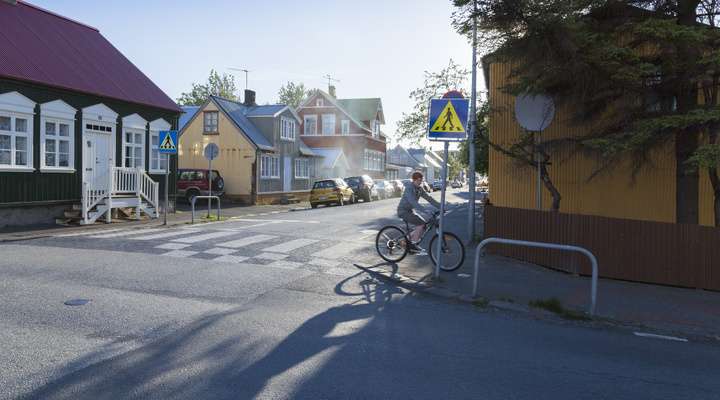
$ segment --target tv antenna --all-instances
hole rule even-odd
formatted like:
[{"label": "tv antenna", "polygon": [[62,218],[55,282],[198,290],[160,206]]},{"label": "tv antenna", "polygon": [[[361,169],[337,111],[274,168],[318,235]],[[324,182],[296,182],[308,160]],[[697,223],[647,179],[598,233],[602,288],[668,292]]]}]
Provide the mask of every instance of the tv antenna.
[{"label": "tv antenna", "polygon": [[248,87],[248,76],[249,72],[251,72],[250,70],[246,69],[231,67],[230,66],[229,70],[231,70],[245,73],[245,88],[247,91]]},{"label": "tv antenna", "polygon": [[333,78],[330,74],[326,74],[326,75],[322,77],[328,80],[328,87],[330,87],[333,83],[337,82],[337,83],[341,82],[340,80]]}]

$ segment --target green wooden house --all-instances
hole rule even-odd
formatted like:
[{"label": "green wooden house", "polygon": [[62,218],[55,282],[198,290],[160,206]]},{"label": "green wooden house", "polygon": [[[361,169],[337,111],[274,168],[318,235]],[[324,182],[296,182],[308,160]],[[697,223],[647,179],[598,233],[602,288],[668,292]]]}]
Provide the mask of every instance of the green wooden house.
[{"label": "green wooden house", "polygon": [[[177,128],[180,108],[94,28],[24,2],[0,0],[0,142],[0,229],[18,225],[50,223],[59,217],[73,218],[85,224],[100,220],[109,221],[118,208],[138,218],[143,214],[157,218],[167,165],[158,152],[159,131]],[[174,192],[175,160],[170,165],[170,193]]]}]

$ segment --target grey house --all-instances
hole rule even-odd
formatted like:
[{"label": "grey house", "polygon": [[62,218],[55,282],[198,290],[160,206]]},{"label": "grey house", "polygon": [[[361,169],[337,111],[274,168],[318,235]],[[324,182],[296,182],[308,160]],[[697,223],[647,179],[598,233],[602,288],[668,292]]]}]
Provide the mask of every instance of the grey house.
[{"label": "grey house", "polygon": [[207,168],[207,163],[202,156],[202,151],[208,143],[216,143],[220,148],[220,156],[213,164],[213,169],[217,169],[225,181],[226,196],[232,200],[252,204],[266,204],[305,199],[314,181],[318,156],[299,137],[300,118],[288,105],[256,105],[254,92],[246,89],[244,103],[213,96],[201,107],[191,109],[181,118],[180,145],[180,168]]}]

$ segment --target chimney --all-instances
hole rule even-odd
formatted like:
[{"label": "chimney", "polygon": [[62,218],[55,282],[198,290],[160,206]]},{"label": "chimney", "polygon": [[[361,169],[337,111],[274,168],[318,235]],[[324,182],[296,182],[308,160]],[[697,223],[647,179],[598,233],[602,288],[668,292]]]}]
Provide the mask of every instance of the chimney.
[{"label": "chimney", "polygon": [[244,94],[244,102],[243,104],[247,106],[255,106],[256,104],[256,95],[255,91],[251,90],[245,89]]},{"label": "chimney", "polygon": [[329,85],[328,90],[330,96],[334,98],[336,98],[336,87],[333,85]]}]

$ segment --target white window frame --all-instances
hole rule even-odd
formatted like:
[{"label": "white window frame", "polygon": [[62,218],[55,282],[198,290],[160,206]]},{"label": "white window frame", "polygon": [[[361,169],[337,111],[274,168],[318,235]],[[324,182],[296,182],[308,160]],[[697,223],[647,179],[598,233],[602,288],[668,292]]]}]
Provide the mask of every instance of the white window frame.
[{"label": "white window frame", "polygon": [[279,162],[280,160],[278,156],[270,155],[261,155],[261,159],[260,170],[261,179],[280,179],[280,166]]},{"label": "white window frame", "polygon": [[384,171],[385,165],[384,156],[383,152],[369,149],[365,149],[363,159],[363,168],[368,171]]},{"label": "white window frame", "polygon": [[323,98],[320,98],[316,99],[316,107],[324,107],[324,100]]},{"label": "white window frame", "polygon": [[[133,168],[140,167],[145,171],[145,149],[146,145],[145,140],[145,130],[140,129],[136,128],[127,128],[123,127],[122,144],[122,165],[127,168]],[[132,148],[134,153],[135,149],[138,148],[140,149],[140,165],[135,165],[135,163],[132,165],[127,165],[128,157],[127,150],[128,146]],[[134,140],[139,133],[141,140],[140,144],[133,142],[131,143],[127,142],[127,134],[132,134]],[[131,158],[134,160],[137,158],[133,155]]]},{"label": "white window frame", "polygon": [[[169,158],[167,154],[161,154],[159,151],[159,137],[160,131],[170,130],[171,126],[168,122],[161,118],[149,123],[150,132],[148,145],[150,149],[149,154],[149,165],[148,171],[152,174],[165,174],[167,169],[168,159]],[[153,140],[157,137],[156,144],[154,144]],[[179,147],[179,143],[175,145]],[[158,161],[155,164],[154,161]]]},{"label": "white window frame", "polygon": [[[42,172],[65,173],[72,173],[76,172],[75,163],[75,140],[76,116],[77,110],[61,100],[56,100],[40,105],[40,169]],[[62,142],[68,142],[68,166],[60,166],[60,156],[60,144]],[[47,165],[47,140],[53,141],[55,149],[55,165]],[[60,130],[61,123],[68,126],[68,136],[60,136]],[[47,123],[54,124],[55,135],[47,135]]]},{"label": "white window frame", "polygon": [[[219,133],[219,111],[211,110],[203,111],[203,134],[215,134]],[[209,125],[208,124],[208,115],[215,115],[216,117],[215,119],[214,130],[208,129]]]},{"label": "white window frame", "polygon": [[[40,126],[41,132],[41,170],[45,172],[63,172],[70,173],[75,172],[74,161],[74,149],[75,125],[74,120],[60,118],[46,117],[42,117]],[[68,166],[60,166],[60,151],[60,142],[68,142]],[[47,165],[47,141],[53,141],[55,149],[55,165]],[[60,125],[68,125],[68,136],[60,136]],[[55,134],[49,135],[47,129],[47,124],[54,124]]]},{"label": "white window frame", "polygon": [[[317,136],[318,134],[318,116],[314,114],[310,115],[305,115],[303,121],[304,121],[303,128],[303,135],[308,136]],[[311,120],[314,122],[314,131],[309,131],[308,126],[308,121]]]},{"label": "white window frame", "polygon": [[380,121],[376,119],[373,119],[372,122],[372,129],[373,137],[378,137],[380,133]]},{"label": "white window frame", "polygon": [[296,158],[295,161],[295,174],[294,172],[295,179],[309,179],[310,175],[310,164],[308,158]]},{"label": "white window frame", "polygon": [[296,139],[296,120],[284,117],[281,117],[281,128],[280,137],[282,140],[295,141]]},{"label": "white window frame", "polygon": [[[30,172],[34,171],[33,147],[34,137],[34,111],[36,103],[16,91],[0,95],[0,116],[10,118],[10,130],[1,130],[0,135],[6,136],[10,136],[10,164],[0,164],[0,171],[23,172]],[[26,164],[17,165],[17,138],[25,138],[25,151]],[[16,132],[16,123],[17,119],[22,119],[26,121],[25,132]]]},{"label": "white window frame", "polygon": [[342,119],[341,122],[341,134],[344,135],[349,135],[350,133],[350,120],[348,119]]},{"label": "white window frame", "polygon": [[[331,136],[335,134],[336,118],[335,114],[322,114],[322,125],[321,136]],[[332,129],[328,129],[329,132],[326,132],[326,126]]]}]

